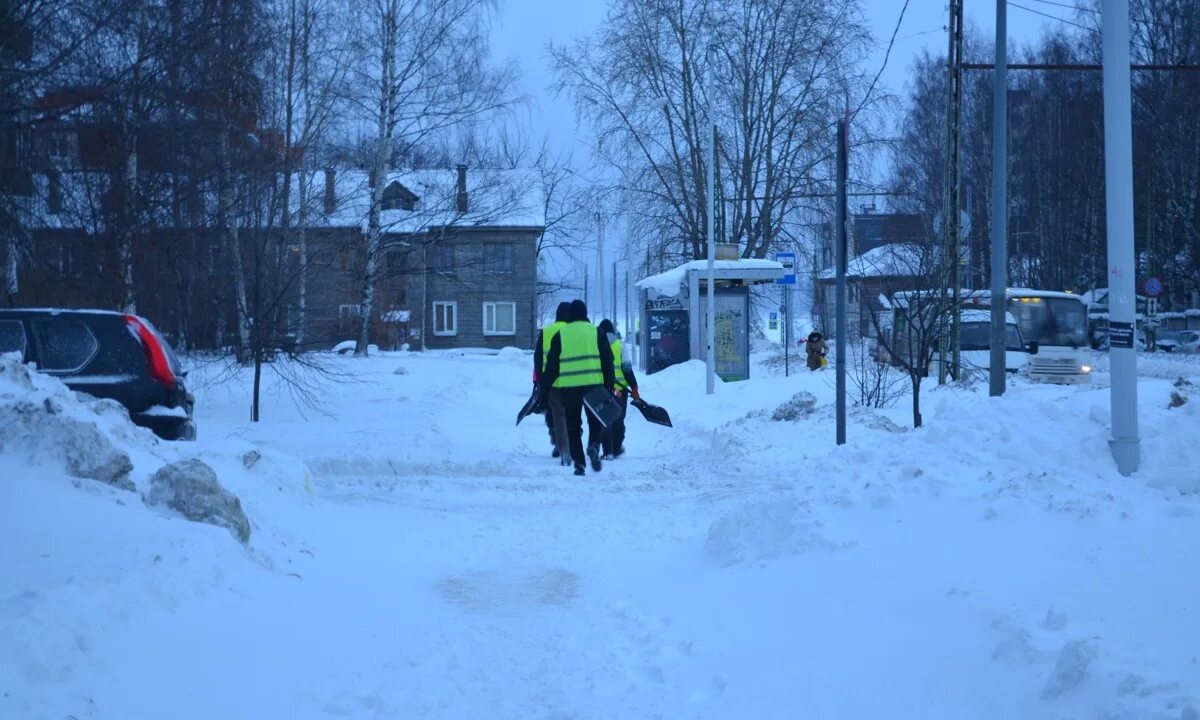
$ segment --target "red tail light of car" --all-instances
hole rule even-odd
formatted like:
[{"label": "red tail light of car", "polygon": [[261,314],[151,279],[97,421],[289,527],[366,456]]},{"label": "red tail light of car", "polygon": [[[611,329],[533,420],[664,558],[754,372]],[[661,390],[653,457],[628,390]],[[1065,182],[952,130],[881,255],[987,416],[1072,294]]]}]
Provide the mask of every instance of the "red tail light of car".
[{"label": "red tail light of car", "polygon": [[155,381],[169,388],[175,387],[176,380],[165,351],[158,337],[145,324],[141,319],[133,315],[125,315],[124,319],[128,328],[141,344],[145,354],[148,372]]}]

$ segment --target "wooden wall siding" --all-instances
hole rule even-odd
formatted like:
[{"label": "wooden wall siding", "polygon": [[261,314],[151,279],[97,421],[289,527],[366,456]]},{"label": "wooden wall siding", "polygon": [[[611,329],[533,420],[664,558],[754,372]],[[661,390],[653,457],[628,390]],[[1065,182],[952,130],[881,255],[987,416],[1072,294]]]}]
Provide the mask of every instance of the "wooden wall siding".
[{"label": "wooden wall siding", "polygon": [[[425,271],[426,256],[431,263],[435,256],[433,246],[419,240],[411,246],[402,268],[389,267],[385,257],[377,288],[371,340],[382,348],[398,344],[395,324],[381,322],[382,315],[391,310],[408,310],[411,314],[410,328],[421,330],[428,348],[532,346],[534,302],[537,281],[536,246],[539,230],[478,228],[461,230],[439,241],[455,245],[456,267],[450,275]],[[174,341],[182,322],[183,292],[180,279],[193,272],[189,338],[193,346],[210,347],[215,341],[218,315],[225,314],[226,343],[236,343],[236,318],[231,283],[224,277],[224,259],[215,230],[164,230],[135,241],[135,271],[139,310]],[[24,305],[115,308],[122,292],[114,258],[97,256],[95,243],[80,231],[37,231],[34,238],[38,258],[68,258],[66,265],[43,261],[23,265],[21,282]],[[357,323],[347,323],[339,313],[341,305],[360,305],[365,258],[362,231],[356,227],[310,229],[307,234],[309,255],[307,296],[308,320],[305,349],[322,349],[357,336]],[[516,334],[512,336],[483,336],[483,302],[516,302]],[[434,337],[428,321],[434,300],[457,300],[459,308],[458,336]],[[513,273],[488,272],[485,245],[510,242],[513,247]],[[280,315],[281,335],[295,319],[299,286],[293,281]],[[248,275],[253,267],[251,248],[246,242],[244,264]],[[421,348],[421,338],[407,338],[413,350]],[[219,249],[211,258],[199,251],[207,247]]]}]

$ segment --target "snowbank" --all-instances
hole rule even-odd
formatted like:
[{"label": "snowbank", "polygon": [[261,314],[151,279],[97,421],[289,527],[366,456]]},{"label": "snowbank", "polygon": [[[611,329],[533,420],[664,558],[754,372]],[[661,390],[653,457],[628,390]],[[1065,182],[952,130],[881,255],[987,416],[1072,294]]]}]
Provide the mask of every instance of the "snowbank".
[{"label": "snowbank", "polygon": [[[1145,377],[1138,383],[1144,466],[1130,479],[1115,473],[1108,451],[1108,388],[1043,386],[1015,379],[1004,398],[988,399],[986,386],[927,388],[924,429],[910,429],[907,407],[851,411],[847,445],[834,445],[832,372],[772,376],[755,366],[753,380],[704,391],[704,363],[689,363],[640,379],[642,396],[669,409],[677,427],[654,427],[631,412],[626,455],[579,480],[553,462],[542,422],[511,423],[529,391],[528,358],[422,353],[402,358],[411,375],[395,375],[398,357],[328,357],[336,379],[315,388],[327,402],[319,412],[297,405],[273,372],[265,375],[263,423],[246,422],[247,372],[203,384],[196,400],[203,439],[192,448],[239,499],[254,526],[250,547],[232,541],[225,530],[144,507],[129,493],[47,469],[16,482],[0,473],[0,545],[6,551],[0,598],[0,717],[289,717],[446,717],[767,718],[797,707],[810,717],[1193,719],[1200,694],[1195,668],[1200,549],[1196,398],[1170,409],[1173,382]],[[133,461],[132,481],[144,490],[157,469],[184,458],[179,446],[109,436]],[[772,422],[772,411],[798,397],[793,420]]]},{"label": "snowbank", "polygon": [[55,468],[73,477],[98,481],[126,490],[133,490],[134,486],[129,477],[134,467],[129,454],[117,446],[102,427],[120,426],[127,440],[137,434],[123,408],[114,402],[79,398],[59,381],[32,371],[14,354],[0,355],[0,457],[0,466],[7,462],[15,475],[17,460],[30,467]]}]

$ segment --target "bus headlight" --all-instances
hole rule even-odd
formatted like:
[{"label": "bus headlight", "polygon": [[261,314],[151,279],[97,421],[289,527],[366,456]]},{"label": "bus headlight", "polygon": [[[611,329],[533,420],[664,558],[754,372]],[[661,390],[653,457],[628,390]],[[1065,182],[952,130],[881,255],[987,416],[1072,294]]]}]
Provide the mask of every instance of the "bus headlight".
[{"label": "bus headlight", "polygon": [[1082,365],[1080,369],[1082,373],[1087,374],[1091,372],[1092,371],[1092,367],[1088,365]]}]

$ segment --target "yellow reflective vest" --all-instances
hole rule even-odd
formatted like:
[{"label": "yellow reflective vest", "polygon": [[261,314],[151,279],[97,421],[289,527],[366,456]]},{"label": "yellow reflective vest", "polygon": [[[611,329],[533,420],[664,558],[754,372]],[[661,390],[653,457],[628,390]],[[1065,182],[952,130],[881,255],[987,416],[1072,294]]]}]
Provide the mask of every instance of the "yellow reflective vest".
[{"label": "yellow reflective vest", "polygon": [[596,326],[587,321],[575,321],[567,324],[557,332],[561,343],[561,352],[559,358],[559,372],[553,386],[559,388],[582,387],[605,384],[598,342],[598,332]]}]

